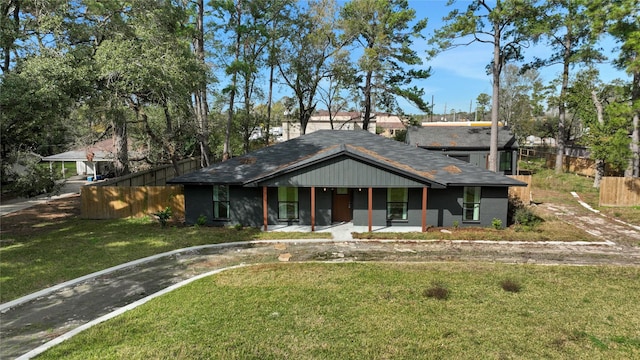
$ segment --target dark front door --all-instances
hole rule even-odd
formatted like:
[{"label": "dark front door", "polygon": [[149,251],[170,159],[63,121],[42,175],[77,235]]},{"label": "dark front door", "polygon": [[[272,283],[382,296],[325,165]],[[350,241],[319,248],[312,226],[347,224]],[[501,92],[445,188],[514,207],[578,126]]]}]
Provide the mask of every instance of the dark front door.
[{"label": "dark front door", "polygon": [[351,201],[351,195],[349,189],[345,188],[338,188],[333,190],[332,209],[332,222],[348,222],[352,220]]}]

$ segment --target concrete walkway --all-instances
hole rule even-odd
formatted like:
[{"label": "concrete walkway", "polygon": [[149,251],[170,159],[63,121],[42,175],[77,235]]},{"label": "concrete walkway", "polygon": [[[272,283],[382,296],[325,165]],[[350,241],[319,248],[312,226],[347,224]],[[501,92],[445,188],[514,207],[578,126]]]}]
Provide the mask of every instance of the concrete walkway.
[{"label": "concrete walkway", "polygon": [[[343,222],[325,226],[315,226],[315,232],[330,232],[333,239],[348,240],[353,240],[352,233],[365,233],[369,231],[367,226],[356,226],[351,222]],[[270,225],[267,231],[276,232],[311,232],[311,227],[307,225]],[[407,226],[398,226],[394,227],[382,226],[372,226],[372,232],[421,232],[421,227]],[[282,238],[286,238],[285,234]]]}]

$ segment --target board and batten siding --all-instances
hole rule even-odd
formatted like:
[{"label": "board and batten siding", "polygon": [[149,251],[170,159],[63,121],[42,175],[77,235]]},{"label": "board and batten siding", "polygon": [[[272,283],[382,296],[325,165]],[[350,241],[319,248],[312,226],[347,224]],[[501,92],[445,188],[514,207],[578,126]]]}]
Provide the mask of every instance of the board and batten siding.
[{"label": "board and batten siding", "polygon": [[378,188],[397,187],[420,188],[426,185],[397,174],[392,173],[385,169],[375,167],[345,156],[333,159],[279,176],[260,183],[259,186],[281,186],[312,187],[310,186],[360,188],[371,187]]}]

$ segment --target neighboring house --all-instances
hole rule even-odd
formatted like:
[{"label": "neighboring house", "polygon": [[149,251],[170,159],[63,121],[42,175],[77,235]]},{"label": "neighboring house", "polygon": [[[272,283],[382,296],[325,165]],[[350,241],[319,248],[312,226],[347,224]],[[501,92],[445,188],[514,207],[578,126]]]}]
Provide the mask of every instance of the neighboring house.
[{"label": "neighboring house", "polygon": [[[467,162],[485,169],[488,169],[488,158],[490,147],[491,127],[464,126],[454,125],[452,126],[440,126],[412,127],[408,129],[405,142],[410,145],[435,152]],[[498,136],[499,172],[508,175],[517,175],[518,145],[517,140],[513,133],[507,128],[499,128]]]},{"label": "neighboring house", "polygon": [[76,162],[76,175],[89,175],[94,178],[107,172],[107,168],[110,166],[114,159],[114,143],[113,139],[107,139],[85,147],[50,156],[44,157],[41,161],[53,162]]},{"label": "neighboring house", "polygon": [[374,114],[376,121],[376,132],[380,131],[379,135],[391,138],[395,136],[398,131],[406,130],[406,126],[402,121],[399,116],[385,113],[377,113]]},{"label": "neighboring house", "polygon": [[350,131],[324,130],[305,135],[252,152],[173,179],[167,182],[184,185],[185,205],[185,221],[191,225],[204,217],[210,225],[229,225],[262,226],[266,229],[271,225],[296,223],[301,225],[322,226],[338,222],[351,222],[355,225],[382,226],[422,226],[423,232],[429,226],[490,226],[494,218],[507,223],[508,191],[509,186],[527,186],[524,183],[470,164],[363,131]]},{"label": "neighboring house", "polygon": [[[305,133],[309,134],[319,130],[362,130],[362,114],[359,112],[339,112],[332,114],[333,122],[333,129],[331,124],[329,111],[321,110],[313,113],[308,122]],[[284,122],[282,125],[282,134],[283,140],[289,140],[297,137],[301,135],[301,128],[299,122]],[[368,132],[375,133],[377,124],[375,116],[372,116],[369,123]]]}]

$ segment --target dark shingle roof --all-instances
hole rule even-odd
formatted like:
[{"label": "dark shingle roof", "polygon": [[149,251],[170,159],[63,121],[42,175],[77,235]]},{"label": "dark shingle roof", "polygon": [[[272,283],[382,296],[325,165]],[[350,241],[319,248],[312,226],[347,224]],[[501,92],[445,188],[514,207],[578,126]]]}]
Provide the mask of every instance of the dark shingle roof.
[{"label": "dark shingle roof", "polygon": [[201,185],[208,184],[225,184],[248,185],[339,156],[348,156],[372,165],[391,170],[409,177],[416,181],[438,187],[444,187],[451,185],[518,186],[526,184],[499,174],[480,168],[459,160],[434,153],[363,131],[320,130],[228,160],[194,172],[177,177],[168,182],[172,183]]},{"label": "dark shingle roof", "polygon": [[[489,149],[490,145],[491,127],[462,126],[437,126],[415,127],[408,128],[406,139],[407,144],[428,149],[449,149],[470,150]],[[510,130],[506,128],[500,128],[498,134],[498,149],[518,149],[518,144],[516,138]]]}]

